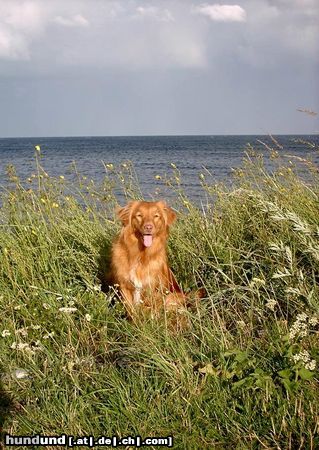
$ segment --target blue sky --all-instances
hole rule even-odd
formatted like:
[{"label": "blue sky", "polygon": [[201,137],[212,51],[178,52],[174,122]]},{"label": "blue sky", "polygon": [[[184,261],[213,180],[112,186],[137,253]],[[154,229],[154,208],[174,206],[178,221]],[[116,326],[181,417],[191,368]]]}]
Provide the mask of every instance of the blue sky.
[{"label": "blue sky", "polygon": [[319,117],[296,111],[301,107],[319,112],[319,4],[318,0],[242,0],[220,3],[185,0],[113,0],[0,0],[0,137],[19,136],[143,135],[178,134],[271,134],[311,133],[319,130]]}]

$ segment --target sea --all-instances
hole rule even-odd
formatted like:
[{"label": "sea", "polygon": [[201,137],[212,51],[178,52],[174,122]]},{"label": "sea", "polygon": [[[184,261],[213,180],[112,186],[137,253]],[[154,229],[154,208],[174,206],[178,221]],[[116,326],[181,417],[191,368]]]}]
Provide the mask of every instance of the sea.
[{"label": "sea", "polygon": [[[177,169],[180,173],[181,185],[191,199],[197,201],[201,198],[200,173],[210,178],[210,183],[224,182],[227,184],[232,178],[233,169],[240,167],[248,147],[253,147],[257,153],[264,153],[266,167],[272,171],[273,163],[269,157],[270,153],[269,148],[274,148],[287,159],[291,159],[291,155],[301,158],[310,157],[315,163],[319,163],[318,147],[319,143],[319,135],[281,135],[277,136],[257,135],[186,135],[182,136],[138,136],[116,137],[46,137],[0,138],[0,184],[3,188],[7,183],[6,169],[10,165],[14,165],[19,176],[24,181],[35,171],[35,145],[41,145],[41,165],[50,176],[62,176],[71,181],[75,178],[74,161],[79,173],[98,184],[102,181],[109,167],[118,167],[128,162],[132,163],[144,197],[148,199],[158,197],[159,193],[168,194],[160,189],[164,178],[176,177]],[[305,143],[310,141],[316,145],[317,151]]]}]

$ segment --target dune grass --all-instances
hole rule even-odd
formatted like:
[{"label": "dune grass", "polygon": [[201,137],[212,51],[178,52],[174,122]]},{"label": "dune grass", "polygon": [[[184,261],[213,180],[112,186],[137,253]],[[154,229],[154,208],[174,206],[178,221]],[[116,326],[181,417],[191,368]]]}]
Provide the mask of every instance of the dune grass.
[{"label": "dune grass", "polygon": [[105,180],[98,186],[78,173],[76,182],[69,183],[63,176],[54,179],[42,169],[40,148],[36,149],[35,170],[28,180],[20,181],[13,167],[8,168],[9,186],[2,193],[0,216],[0,396],[0,428],[11,435],[58,435],[62,433],[80,436],[173,436],[175,449],[314,449],[319,448],[318,425],[319,393],[318,387],[319,261],[319,170],[309,161],[281,156],[288,151],[275,142],[272,147],[265,147],[265,151],[275,166],[273,174],[266,171],[263,157],[250,147],[241,168],[235,170],[231,188],[215,183],[206,172],[200,175],[205,207],[197,207],[182,190],[178,168],[173,167],[172,176],[163,181],[175,196],[175,207],[179,212],[179,219],[172,229],[169,241],[169,255],[172,268],[186,291],[205,285],[207,297],[188,311],[189,326],[179,330],[170,327],[165,314],[155,319],[146,318],[138,324],[128,321],[113,289],[105,294],[102,275],[107,268],[110,245],[119,229],[113,213],[118,190],[128,198],[141,198],[132,167],[127,163],[116,168],[107,163]]}]

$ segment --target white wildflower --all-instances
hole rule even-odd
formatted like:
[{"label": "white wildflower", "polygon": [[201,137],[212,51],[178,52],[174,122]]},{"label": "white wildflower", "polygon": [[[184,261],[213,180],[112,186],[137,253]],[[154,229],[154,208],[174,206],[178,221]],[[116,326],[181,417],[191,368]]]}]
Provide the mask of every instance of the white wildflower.
[{"label": "white wildflower", "polygon": [[314,360],[312,360],[310,361],[305,364],[305,368],[311,371],[315,370],[316,366],[316,361]]},{"label": "white wildflower", "polygon": [[55,334],[55,332],[53,331],[49,333],[48,333],[42,337],[44,338],[42,339],[47,339],[52,338]]},{"label": "white wildflower", "polygon": [[275,306],[279,303],[274,299],[268,299],[268,300],[265,306],[272,311],[275,311]]},{"label": "white wildflower", "polygon": [[11,376],[14,378],[18,379],[22,379],[29,378],[29,372],[27,370],[23,369],[17,369],[12,372],[11,371]]},{"label": "white wildflower", "polygon": [[28,343],[23,343],[19,342],[19,343],[14,342],[11,346],[12,349],[14,349],[27,352],[27,353],[34,354],[34,352],[33,350]]},{"label": "white wildflower", "polygon": [[308,333],[308,328],[307,321],[308,317],[306,313],[301,313],[297,315],[296,320],[293,324],[291,328],[289,333],[290,339],[292,339],[298,335],[301,337],[305,337]]},{"label": "white wildflower", "polygon": [[21,309],[21,305],[18,305],[14,307],[14,310],[20,310]]},{"label": "white wildflower", "polygon": [[296,318],[298,320],[296,321],[302,322],[306,321],[308,317],[309,316],[305,313],[302,313],[298,314]]},{"label": "white wildflower", "polygon": [[299,362],[303,363],[304,367],[309,370],[314,370],[316,367],[316,362],[315,360],[310,358],[310,355],[308,351],[307,350],[303,350],[299,352],[299,353],[292,356],[294,363],[298,363]]},{"label": "white wildflower", "polygon": [[73,307],[63,307],[59,308],[59,311],[62,312],[71,313],[77,311],[77,308]]},{"label": "white wildflower", "polygon": [[101,285],[95,285],[94,287],[93,285],[93,290],[97,292],[100,292],[101,290]]},{"label": "white wildflower", "polygon": [[2,337],[6,337],[11,335],[11,332],[8,330],[6,329],[2,331],[1,335]]},{"label": "white wildflower", "polygon": [[313,326],[316,326],[319,322],[318,316],[315,315],[309,318],[309,324]]},{"label": "white wildflower", "polygon": [[307,322],[308,316],[304,313],[300,313],[302,314],[298,314],[296,320],[291,327],[289,334],[290,339],[291,339],[295,338],[298,334],[299,337],[303,337],[307,336],[308,332],[308,326]]},{"label": "white wildflower", "polygon": [[89,314],[85,314],[85,318],[87,321],[91,321],[91,315]]},{"label": "white wildflower", "polygon": [[22,336],[26,337],[28,334],[27,328],[21,328],[16,331],[17,333],[22,335]]},{"label": "white wildflower", "polygon": [[299,353],[292,356],[293,361],[296,363],[300,361],[304,363],[308,363],[310,360],[310,355],[308,351],[307,350],[303,350],[299,352]]}]

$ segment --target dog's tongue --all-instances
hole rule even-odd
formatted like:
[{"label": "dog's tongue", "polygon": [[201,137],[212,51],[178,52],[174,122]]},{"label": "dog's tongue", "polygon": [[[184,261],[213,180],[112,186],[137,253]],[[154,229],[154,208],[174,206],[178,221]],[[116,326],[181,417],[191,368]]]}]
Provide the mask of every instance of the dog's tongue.
[{"label": "dog's tongue", "polygon": [[150,247],[152,244],[152,235],[143,235],[143,242],[145,247]]}]

